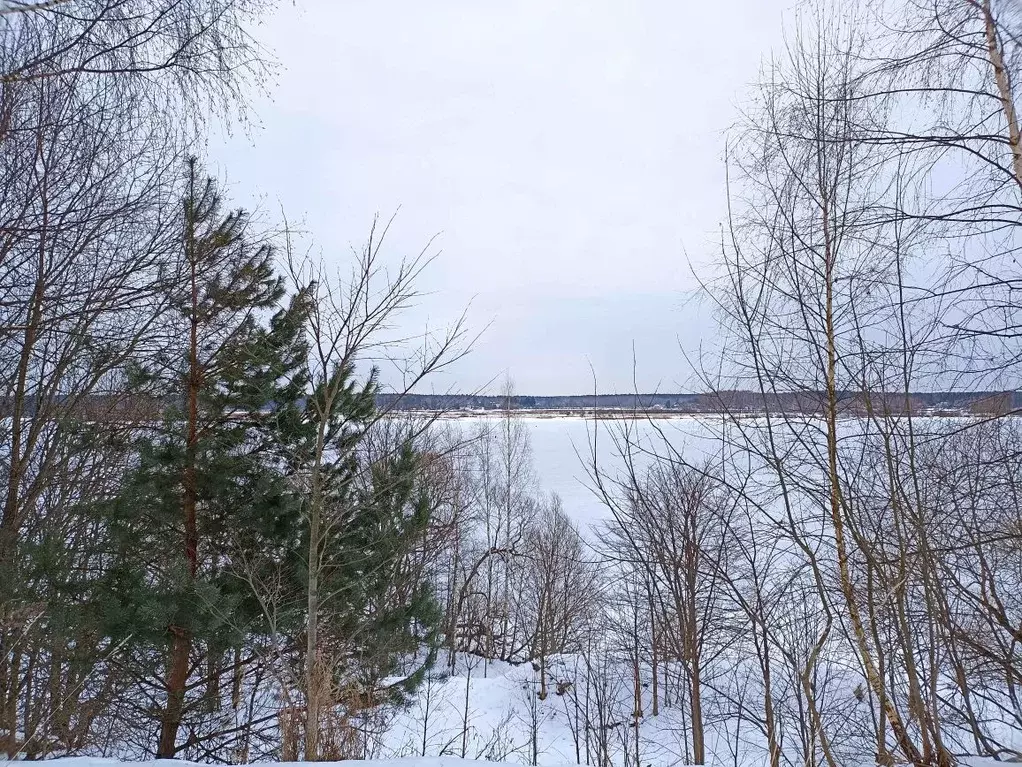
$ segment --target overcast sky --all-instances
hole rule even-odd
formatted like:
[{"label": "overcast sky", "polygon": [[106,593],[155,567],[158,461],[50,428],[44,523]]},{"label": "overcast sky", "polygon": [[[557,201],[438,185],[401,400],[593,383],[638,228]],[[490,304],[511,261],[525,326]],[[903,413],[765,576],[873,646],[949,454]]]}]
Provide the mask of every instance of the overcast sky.
[{"label": "overcast sky", "polygon": [[365,236],[375,214],[397,214],[388,250],[391,258],[418,251],[434,236],[439,257],[420,286],[430,293],[405,320],[409,329],[449,322],[468,304],[471,327],[486,329],[471,355],[433,383],[435,390],[473,390],[509,374],[521,394],[592,392],[594,371],[599,391],[679,390],[692,384],[681,348],[694,349],[713,329],[689,299],[695,289],[688,262],[711,258],[724,207],[723,134],[734,121],[763,60],[781,41],[784,12],[795,0],[645,0],[300,0],[286,3],[255,32],[282,65],[275,85],[253,105],[258,123],[250,132],[211,141],[210,161],[229,182],[234,201],[274,211],[282,206],[291,220],[300,220],[327,261],[341,263]]}]

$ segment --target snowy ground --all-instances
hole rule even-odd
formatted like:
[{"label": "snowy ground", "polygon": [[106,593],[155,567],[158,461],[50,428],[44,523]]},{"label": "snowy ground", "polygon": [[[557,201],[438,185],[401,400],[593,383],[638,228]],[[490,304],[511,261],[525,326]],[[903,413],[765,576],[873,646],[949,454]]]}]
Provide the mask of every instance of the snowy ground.
[{"label": "snowy ground", "polygon": [[[566,655],[550,659],[547,699],[539,700],[539,675],[531,664],[513,665],[460,656],[453,675],[440,674],[426,682],[411,705],[388,720],[372,757],[390,758],[463,756],[471,760],[552,767],[570,764],[600,764],[599,738],[604,738],[607,761],[616,767],[681,767],[692,762],[688,735],[689,725],[684,703],[677,698],[680,688],[672,684],[669,691],[666,672],[661,678],[659,714],[653,716],[648,670],[643,673],[642,713],[636,726],[631,668],[628,664],[603,666],[598,676],[605,681],[602,689],[587,687],[584,663],[581,657]],[[764,740],[753,723],[717,714],[708,694],[704,703],[707,720],[707,764],[737,767],[757,767],[768,764]],[[872,757],[857,758],[845,750],[843,767],[872,764]],[[603,717],[594,710],[602,697],[606,711]],[[586,729],[586,704],[593,727]]]},{"label": "snowy ground", "polygon": [[[370,765],[377,767],[463,767],[467,764],[477,767],[484,767],[494,763],[450,757],[438,758],[409,758],[384,759],[364,761],[319,762],[324,767],[366,767]],[[114,760],[82,757],[57,759],[46,762],[49,767],[153,767],[157,764],[161,767],[173,767],[177,765],[189,765],[193,763],[176,760],[168,760],[157,762],[125,762]],[[263,763],[285,767],[304,763],[282,763]]]},{"label": "snowy ground", "polygon": [[[401,758],[354,761],[324,762],[316,763],[322,767],[484,767],[500,765],[504,763],[464,759],[453,757],[407,757]],[[56,759],[48,762],[49,767],[154,767],[155,762],[122,762],[110,759],[102,759],[81,757]],[[991,767],[1004,763],[986,759],[972,759],[961,762],[964,767]],[[160,767],[171,767],[188,765],[192,763],[175,760],[166,760],[158,763]],[[270,767],[292,767],[308,763],[263,763]]]},{"label": "snowy ground", "polygon": [[[587,737],[591,762],[597,752],[596,735],[585,731],[585,712],[580,709],[585,696],[565,683],[581,686],[585,675],[581,660],[571,655],[552,659],[546,700],[539,700],[539,677],[531,664],[516,665],[460,657],[455,675],[428,680],[413,704],[390,721],[383,742],[383,754],[396,756],[449,755],[472,759],[554,767],[558,765],[586,763]],[[639,729],[639,752],[643,764],[672,767],[686,763],[684,729],[679,710],[663,709],[658,717],[644,716]],[[628,714],[632,704],[625,679],[611,692],[614,713],[607,735],[613,761],[622,765],[625,751],[634,754],[636,730]]]}]

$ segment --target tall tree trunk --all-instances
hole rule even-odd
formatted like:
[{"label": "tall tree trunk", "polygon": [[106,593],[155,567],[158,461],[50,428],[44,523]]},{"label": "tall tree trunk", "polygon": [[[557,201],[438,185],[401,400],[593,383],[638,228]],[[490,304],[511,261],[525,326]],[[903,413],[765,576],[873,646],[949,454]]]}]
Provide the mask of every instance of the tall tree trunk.
[{"label": "tall tree trunk", "polygon": [[922,757],[891,698],[885,694],[884,682],[878,674],[872,656],[851,574],[843,513],[843,504],[838,463],[837,394],[836,373],[837,363],[836,333],[834,321],[834,269],[836,256],[831,233],[830,210],[825,189],[822,195],[824,202],[822,214],[825,254],[825,300],[826,390],[827,395],[826,418],[826,432],[830,513],[837,553],[840,588],[847,608],[855,642],[868,683],[878,699],[882,701],[885,715],[905,758],[914,765],[923,764]]},{"label": "tall tree trunk", "polygon": [[[190,287],[189,370],[187,382],[187,431],[185,457],[182,480],[182,510],[184,526],[184,546],[188,569],[189,586],[194,582],[198,569],[197,490],[197,460],[199,397],[202,379],[198,356],[199,297],[198,291],[194,225],[190,217],[186,224],[186,255],[190,268]],[[191,631],[186,627],[173,625],[169,628],[172,638],[166,678],[167,702],[161,721],[157,758],[173,759],[177,750],[177,736],[183,713],[192,641]],[[194,165],[191,178],[194,183]],[[190,196],[194,201],[194,188]]]},{"label": "tall tree trunk", "polygon": [[316,761],[319,757],[319,746],[321,703],[323,698],[325,678],[322,667],[324,660],[320,657],[318,640],[320,545],[322,505],[322,483],[321,468],[324,449],[326,416],[322,416],[318,427],[315,460],[311,479],[312,483],[309,513],[309,538],[307,592],[306,661],[306,680],[305,761]]}]

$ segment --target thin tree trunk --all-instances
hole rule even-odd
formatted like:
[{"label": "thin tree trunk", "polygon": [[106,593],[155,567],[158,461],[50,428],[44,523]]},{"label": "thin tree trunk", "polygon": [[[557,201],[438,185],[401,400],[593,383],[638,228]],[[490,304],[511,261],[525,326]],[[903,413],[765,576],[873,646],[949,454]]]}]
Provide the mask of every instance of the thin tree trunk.
[{"label": "thin tree trunk", "polygon": [[891,699],[884,694],[884,682],[878,675],[869,646],[851,576],[842,508],[843,503],[838,464],[837,399],[836,373],[837,363],[836,334],[834,323],[833,293],[835,256],[830,231],[829,206],[825,204],[822,217],[825,247],[825,323],[827,364],[826,375],[827,405],[826,412],[827,426],[828,480],[830,487],[830,512],[837,552],[840,587],[847,606],[854,637],[867,680],[877,697],[884,702],[885,714],[905,758],[913,764],[921,764],[921,756]]},{"label": "thin tree trunk", "polygon": [[655,615],[652,589],[647,590],[650,614],[651,646],[651,665],[652,685],[651,689],[652,701],[652,716],[657,717],[659,713],[659,666],[658,645],[657,622]]},{"label": "thin tree trunk", "polygon": [[[769,651],[769,641],[764,632],[761,665],[763,675],[764,695],[764,729],[766,730],[769,756],[769,767],[779,767],[780,763],[781,752],[777,737],[776,724],[776,719],[772,697],[772,678]],[[752,630],[757,630],[754,624]]]},{"label": "thin tree trunk", "polygon": [[693,510],[686,519],[687,529],[684,554],[686,562],[685,584],[686,592],[684,639],[686,646],[686,655],[690,664],[690,700],[693,753],[693,763],[697,765],[705,764],[705,736],[701,702],[701,666],[700,625],[697,609],[698,593],[698,573],[699,553],[696,542],[697,534]]},{"label": "thin tree trunk", "polygon": [[1012,168],[1016,183],[1022,188],[1022,142],[1009,73],[1006,67],[998,38],[996,25],[991,6],[991,0],[982,0],[981,10],[984,18],[984,28],[989,60],[992,67],[999,98],[1008,129],[1008,140],[1012,155]]},{"label": "thin tree trunk", "polygon": [[4,715],[5,727],[8,731],[7,754],[11,761],[17,757],[19,750],[19,745],[17,737],[17,703],[20,690],[20,684],[22,659],[20,650],[15,649],[10,655],[10,661],[5,660],[8,656],[4,656],[8,675],[5,681],[6,704],[4,712],[0,712]]},{"label": "thin tree trunk", "polygon": [[463,724],[461,744],[461,758],[465,760],[467,753],[467,748],[469,724],[469,702],[470,684],[472,668],[470,663],[466,669],[465,691],[463,713]]},{"label": "thin tree trunk", "polygon": [[690,679],[690,692],[691,696],[690,703],[692,728],[693,762],[696,766],[705,764],[705,737],[701,703],[701,674],[698,659],[693,657]]}]

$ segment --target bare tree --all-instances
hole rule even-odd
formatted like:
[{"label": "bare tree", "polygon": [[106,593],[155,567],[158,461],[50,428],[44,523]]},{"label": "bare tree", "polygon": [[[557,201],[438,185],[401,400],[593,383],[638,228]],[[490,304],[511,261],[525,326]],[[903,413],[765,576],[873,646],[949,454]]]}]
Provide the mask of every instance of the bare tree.
[{"label": "bare tree", "polygon": [[559,500],[555,495],[548,507],[542,510],[526,534],[524,558],[530,563],[522,584],[527,596],[523,601],[526,614],[532,617],[534,624],[530,644],[532,657],[538,661],[540,678],[539,699],[546,700],[548,693],[548,660],[551,655],[579,651],[586,645],[587,634],[600,613],[601,585],[600,571],[580,533],[562,509]]},{"label": "bare tree", "polygon": [[[721,621],[721,573],[725,568],[723,533],[729,515],[707,474],[675,464],[666,456],[643,473],[637,466],[635,453],[626,453],[626,478],[619,481],[621,494],[614,494],[607,483],[599,481],[613,518],[609,531],[614,559],[637,573],[645,591],[650,614],[649,619],[656,632],[650,639],[654,659],[681,662],[685,671],[691,726],[693,763],[704,764],[706,758],[703,704],[707,641],[717,642],[717,648],[727,644],[723,634],[711,635],[711,627]],[[658,672],[655,663],[652,668],[654,678]]]},{"label": "bare tree", "polygon": [[[388,227],[373,228],[365,246],[356,253],[349,275],[334,280],[320,265],[293,255],[288,263],[295,290],[307,293],[310,317],[308,378],[312,389],[307,410],[314,431],[311,444],[301,447],[304,452],[293,456],[295,476],[308,500],[304,507],[308,530],[305,640],[305,759],[319,759],[323,709],[331,702],[331,658],[325,655],[319,629],[322,610],[329,609],[319,586],[325,560],[324,547],[337,526],[345,524],[344,508],[331,513],[332,498],[344,494],[345,487],[327,487],[332,469],[349,463],[370,429],[386,416],[386,411],[362,410],[353,404],[358,397],[374,396],[377,371],[371,368],[362,384],[353,379],[357,364],[370,365],[398,346],[403,339],[394,335],[395,318],[412,304],[418,295],[414,283],[430,260],[425,252],[400,264],[394,273],[386,272],[381,254]],[[440,337],[426,337],[403,382],[405,393],[464,353],[464,331],[460,321]]]}]

